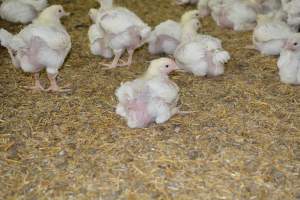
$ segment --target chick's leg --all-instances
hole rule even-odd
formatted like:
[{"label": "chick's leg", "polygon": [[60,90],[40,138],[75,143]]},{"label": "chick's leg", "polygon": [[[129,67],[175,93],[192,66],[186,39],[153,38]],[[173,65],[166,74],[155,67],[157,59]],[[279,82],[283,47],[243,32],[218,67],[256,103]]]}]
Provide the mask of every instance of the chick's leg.
[{"label": "chick's leg", "polygon": [[34,73],[34,79],[35,83],[34,86],[24,86],[25,90],[26,89],[37,91],[43,91],[45,90],[41,84],[39,78],[39,73]]},{"label": "chick's leg", "polygon": [[134,50],[128,50],[128,56],[129,54],[128,61],[126,63],[118,65],[121,66],[123,66],[121,67],[126,66],[130,66],[132,63],[134,52]]},{"label": "chick's leg", "polygon": [[59,87],[57,84],[56,78],[58,74],[50,74],[48,73],[47,75],[50,82],[50,87],[47,89],[45,90],[49,92],[49,91],[56,92],[67,92],[71,90],[69,89],[64,89],[69,86],[67,86],[63,88]]},{"label": "chick's leg", "polygon": [[8,52],[11,58],[12,62],[12,63],[16,68],[20,68],[19,64],[15,57],[16,55],[15,56],[16,52],[15,54],[12,49],[8,48]]},{"label": "chick's leg", "polygon": [[118,65],[118,63],[121,57],[122,53],[123,52],[117,52],[119,53],[115,53],[115,56],[113,62],[111,64],[101,63],[100,64],[106,67],[108,68],[106,69],[112,69],[117,67],[121,65]]},{"label": "chick's leg", "polygon": [[128,50],[129,58],[128,56],[127,66],[130,66],[132,63],[134,52],[134,50]]}]

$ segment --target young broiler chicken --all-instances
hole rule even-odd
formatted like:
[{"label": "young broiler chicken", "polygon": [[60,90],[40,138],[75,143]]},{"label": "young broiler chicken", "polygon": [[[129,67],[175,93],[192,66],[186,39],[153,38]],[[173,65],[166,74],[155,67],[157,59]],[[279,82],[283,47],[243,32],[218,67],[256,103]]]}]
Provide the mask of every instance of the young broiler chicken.
[{"label": "young broiler chicken", "polygon": [[299,85],[300,83],[300,33],[296,33],[288,39],[280,54],[280,56],[277,64],[279,69],[280,80],[284,83],[288,84],[292,84]]},{"label": "young broiler chicken", "polygon": [[61,23],[60,18],[68,15],[60,5],[54,5],[45,9],[33,23],[27,26],[16,35],[13,35],[3,29],[0,30],[0,39],[1,45],[7,48],[11,57],[13,63],[15,67],[20,68],[25,72],[34,73],[35,83],[34,87],[27,87],[25,88],[36,90],[44,90],[44,89],[39,80],[39,74],[41,70],[45,68],[47,72],[50,83],[50,87],[45,91],[55,91],[62,92],[67,90],[59,88],[56,82],[56,78],[59,69],[62,65],[71,48],[71,41],[69,35]]},{"label": "young broiler chicken", "polygon": [[162,53],[169,54],[169,55],[173,54],[175,50],[180,43],[182,32],[182,27],[184,24],[192,19],[196,19],[199,18],[199,11],[197,10],[192,10],[194,11],[189,11],[184,14],[181,18],[181,22],[179,23],[172,20],[168,20],[163,22],[156,26],[154,30],[152,31],[148,41],[149,45],[149,52],[152,54],[158,54]]},{"label": "young broiler chicken", "polygon": [[278,12],[274,12],[266,15],[258,15],[257,20],[258,23],[253,33],[253,40],[254,48],[261,52],[262,54],[267,55],[279,55],[282,48],[289,37],[294,34],[294,31],[283,21],[282,20],[281,14]]},{"label": "young broiler chicken", "polygon": [[25,24],[30,22],[38,16],[38,13],[48,6],[47,5],[47,0],[4,0],[0,8],[0,15],[2,19],[15,23],[21,23]]},{"label": "young broiler chicken", "polygon": [[[104,30],[107,35],[108,41],[108,46],[112,49],[115,56],[113,62],[110,64],[106,64],[102,63],[102,65],[106,66],[111,69],[120,66],[127,66],[131,65],[133,55],[135,50],[144,44],[148,38],[151,32],[151,28],[146,24],[136,15],[132,12],[125,8],[121,7],[112,7],[103,11],[98,16],[99,20],[98,22],[100,27]],[[127,50],[129,55],[128,60],[125,64],[119,64],[120,59],[125,50]],[[111,4],[112,5],[112,0],[110,0]],[[102,2],[105,0],[99,0]]]},{"label": "young broiler chicken", "polygon": [[163,123],[165,122],[174,115],[180,111],[177,106],[179,87],[169,79],[168,74],[177,69],[177,67],[174,61],[168,58],[160,58],[152,61],[146,73],[141,77],[132,81],[123,83],[115,92],[119,102],[116,109],[117,114],[123,117],[127,120],[127,125],[131,128],[143,128],[149,126],[152,122]]},{"label": "young broiler chicken", "polygon": [[97,22],[98,10],[94,9],[90,9],[89,14],[90,17],[93,22],[93,23],[90,27],[88,33],[88,35],[90,43],[90,49],[93,55],[96,55],[101,56],[105,58],[111,58],[113,57],[113,53],[111,48],[108,45],[108,40],[104,30],[101,28]]},{"label": "young broiler chicken", "polygon": [[191,20],[191,24],[186,24],[185,31],[183,35],[183,41],[176,50],[174,55],[177,63],[179,67],[185,71],[192,73],[197,76],[216,76],[220,75],[224,73],[224,64],[230,59],[230,55],[227,51],[223,50],[222,45],[220,40],[214,37],[207,35],[197,35],[197,21],[192,22]]},{"label": "young broiler chicken", "polygon": [[228,28],[232,29],[236,31],[246,31],[251,30],[255,27],[256,23],[256,16],[257,14],[260,10],[261,6],[259,2],[262,0],[212,0],[209,2],[209,6],[212,11],[211,13],[214,20],[217,24],[219,26],[223,28]]}]

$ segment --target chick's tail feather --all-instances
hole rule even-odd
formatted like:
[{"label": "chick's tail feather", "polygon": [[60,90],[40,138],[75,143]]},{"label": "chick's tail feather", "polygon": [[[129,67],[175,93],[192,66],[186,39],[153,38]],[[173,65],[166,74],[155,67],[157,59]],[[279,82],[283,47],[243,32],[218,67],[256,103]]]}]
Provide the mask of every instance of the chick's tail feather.
[{"label": "chick's tail feather", "polygon": [[17,51],[25,47],[26,47],[26,45],[23,40],[19,38],[15,38],[13,34],[4,29],[0,29],[0,44],[8,49],[13,51]]},{"label": "chick's tail feather", "polygon": [[9,49],[13,48],[11,46],[11,44],[13,39],[13,35],[4,29],[0,29],[0,44],[5,47]]}]

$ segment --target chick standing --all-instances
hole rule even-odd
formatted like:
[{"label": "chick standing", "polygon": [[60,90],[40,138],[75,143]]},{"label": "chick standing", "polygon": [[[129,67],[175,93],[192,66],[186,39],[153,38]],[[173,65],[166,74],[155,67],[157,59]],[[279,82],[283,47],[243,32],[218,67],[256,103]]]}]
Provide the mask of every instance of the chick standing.
[{"label": "chick standing", "polygon": [[129,127],[132,128],[143,128],[149,126],[152,122],[161,123],[165,122],[178,112],[177,102],[179,97],[178,96],[179,89],[177,85],[169,79],[168,74],[177,69],[177,67],[174,61],[168,58],[160,58],[152,61],[146,73],[141,77],[135,80],[122,84],[121,87],[116,90],[116,95],[119,102],[116,110],[117,114],[125,118]]},{"label": "chick standing", "polygon": [[2,19],[15,23],[21,23],[26,24],[30,22],[38,16],[38,13],[47,7],[47,0],[4,0],[0,8],[0,15]]},{"label": "chick standing", "polygon": [[[100,13],[99,14],[99,25],[105,32],[107,34],[109,47],[113,50],[115,57],[111,64],[101,64],[110,68],[114,68],[118,66],[127,66],[131,65],[133,55],[135,50],[144,44],[148,38],[151,32],[151,28],[146,24],[136,15],[132,12],[125,8],[121,7],[115,7],[113,6],[109,9],[107,9]],[[121,57],[125,50],[127,50],[129,55],[128,61],[124,64],[118,64]],[[105,0],[105,1],[111,2],[112,6],[112,0]],[[99,0],[102,2],[103,0]]]},{"label": "chick standing", "polygon": [[283,83],[299,85],[300,83],[300,34],[296,33],[288,39],[280,54],[280,56],[277,65],[278,65],[280,78]]},{"label": "chick standing", "polygon": [[149,45],[149,51],[152,55],[153,54],[165,53],[170,55],[174,53],[175,50],[180,43],[182,32],[182,26],[187,22],[192,19],[196,19],[199,18],[199,11],[197,10],[192,10],[194,11],[189,11],[184,14],[181,18],[181,22],[179,23],[172,20],[168,20],[163,22],[156,26],[154,30],[152,31],[148,41]]},{"label": "chick standing", "polygon": [[216,76],[220,75],[224,73],[224,64],[230,59],[230,55],[227,51],[223,50],[222,45],[220,40],[214,37],[207,35],[197,35],[197,20],[192,20],[185,25],[185,30],[183,34],[182,43],[178,47],[175,52],[174,56],[178,65],[178,67],[197,76],[205,76],[207,75],[212,76]]},{"label": "chick standing", "polygon": [[294,32],[283,20],[282,22],[281,15],[277,16],[278,12],[274,12],[266,15],[258,15],[257,20],[258,23],[253,33],[253,43],[256,49],[265,55],[279,55],[282,48],[289,37],[294,34]]},{"label": "chick standing", "polygon": [[47,73],[50,81],[50,87],[45,91],[57,91],[62,92],[67,90],[62,89],[57,85],[56,80],[59,68],[63,65],[65,59],[71,48],[71,41],[69,35],[60,21],[60,18],[68,15],[60,5],[54,5],[45,9],[33,23],[27,26],[16,35],[13,35],[3,29],[0,30],[0,39],[1,45],[7,47],[13,63],[16,67],[20,68],[25,72],[34,73],[35,82],[35,86],[31,87],[27,87],[28,89],[39,90],[44,90],[44,89],[39,80],[39,74],[42,69],[46,68]]}]

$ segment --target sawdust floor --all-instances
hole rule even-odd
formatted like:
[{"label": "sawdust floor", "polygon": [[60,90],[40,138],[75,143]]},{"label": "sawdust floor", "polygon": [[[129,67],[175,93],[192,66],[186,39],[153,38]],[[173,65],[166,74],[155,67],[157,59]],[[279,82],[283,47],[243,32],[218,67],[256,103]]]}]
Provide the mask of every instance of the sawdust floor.
[{"label": "sawdust floor", "polygon": [[[21,88],[32,83],[32,76],[12,67],[6,50],[1,47],[0,89],[0,199],[101,199],[105,200],[114,199],[214,199],[266,199],[277,200],[300,199],[300,99],[300,87],[288,86],[280,83],[276,65],[276,58],[263,56],[254,51],[242,49],[251,42],[251,33],[239,33],[218,28],[210,18],[203,19],[203,32],[221,38],[225,49],[231,52],[232,58],[226,67],[226,75],[216,78],[201,78],[181,73],[174,74],[172,78],[181,88],[181,109],[198,111],[194,114],[173,117],[168,123],[161,125],[153,125],[147,129],[133,130],[127,128],[123,120],[116,115],[113,108],[116,103],[114,92],[121,82],[135,78],[146,69],[148,61],[156,57],[148,55],[146,46],[137,52],[132,67],[106,71],[99,65],[101,59],[91,55],[88,48],[87,30],[90,23],[87,14],[89,8],[98,6],[94,0],[57,0],[50,3],[62,3],[67,11],[72,11],[75,15],[64,20],[73,40],[72,52],[60,73],[59,81],[61,85],[72,83],[72,92],[65,94],[33,93]],[[119,5],[127,6],[145,19],[150,25],[154,25],[165,19],[178,19],[182,12],[193,7],[179,7],[170,4],[171,0],[119,0]],[[0,26],[16,32],[22,27],[1,21]],[[49,84],[44,73],[42,79],[44,83]]]}]

